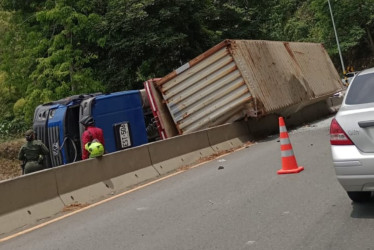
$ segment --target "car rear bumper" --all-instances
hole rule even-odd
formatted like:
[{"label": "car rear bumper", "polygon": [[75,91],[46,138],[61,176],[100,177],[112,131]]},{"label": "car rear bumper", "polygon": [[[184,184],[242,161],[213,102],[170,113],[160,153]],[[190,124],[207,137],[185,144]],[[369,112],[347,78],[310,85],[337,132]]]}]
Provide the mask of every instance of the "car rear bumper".
[{"label": "car rear bumper", "polygon": [[374,153],[362,153],[354,146],[331,146],[333,162],[337,178],[340,183],[346,191],[374,191]]}]

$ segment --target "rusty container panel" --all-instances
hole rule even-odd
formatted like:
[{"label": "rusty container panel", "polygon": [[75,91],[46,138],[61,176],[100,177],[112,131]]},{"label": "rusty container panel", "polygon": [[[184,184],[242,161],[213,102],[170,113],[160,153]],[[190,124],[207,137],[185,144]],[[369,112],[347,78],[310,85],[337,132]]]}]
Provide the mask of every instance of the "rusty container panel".
[{"label": "rusty container panel", "polygon": [[233,58],[225,43],[222,43],[211,50],[202,55],[199,60],[192,61],[173,72],[171,79],[167,81],[163,79],[156,84],[160,87],[164,99],[180,134],[190,132],[224,123],[239,112],[243,110],[244,105],[250,101],[251,95],[247,86],[239,71]]},{"label": "rusty container panel", "polygon": [[315,43],[300,43],[246,40],[225,40],[166,76],[156,83],[164,101],[177,128],[179,134],[195,131],[237,120],[246,116],[257,117],[272,113],[287,115],[319,100],[326,98],[343,89],[339,75],[322,45]]},{"label": "rusty container panel", "polygon": [[343,89],[340,78],[330,58],[322,45],[318,43],[278,42],[270,41],[257,41],[237,40],[231,42],[231,51],[244,78],[249,87],[252,94],[261,105],[263,114],[272,113],[276,111],[282,113],[283,108],[285,112],[289,107],[294,107],[294,111],[310,104],[316,101],[326,98],[334,93]]}]

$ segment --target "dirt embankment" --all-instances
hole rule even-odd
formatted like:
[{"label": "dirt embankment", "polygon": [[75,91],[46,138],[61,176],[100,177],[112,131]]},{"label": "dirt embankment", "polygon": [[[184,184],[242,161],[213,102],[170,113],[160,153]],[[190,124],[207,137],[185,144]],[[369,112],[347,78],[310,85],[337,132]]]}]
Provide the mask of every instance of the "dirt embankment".
[{"label": "dirt embankment", "polygon": [[22,139],[17,139],[10,141],[0,143],[0,181],[10,179],[21,175],[21,171],[20,162],[18,159],[18,153],[20,149],[20,148],[25,142],[25,138],[20,138]]}]

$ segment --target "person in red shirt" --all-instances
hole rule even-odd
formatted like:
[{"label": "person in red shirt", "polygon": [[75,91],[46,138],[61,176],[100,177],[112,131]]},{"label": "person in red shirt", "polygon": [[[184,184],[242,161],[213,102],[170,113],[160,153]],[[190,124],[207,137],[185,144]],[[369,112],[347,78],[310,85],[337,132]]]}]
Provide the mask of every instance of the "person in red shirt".
[{"label": "person in red shirt", "polygon": [[82,143],[82,160],[89,158],[90,153],[86,150],[85,145],[90,142],[91,142],[95,139],[99,141],[104,147],[105,149],[105,145],[103,131],[101,128],[95,127],[95,122],[92,116],[84,116],[80,121],[81,124],[85,127],[85,131],[83,132],[81,141]]}]

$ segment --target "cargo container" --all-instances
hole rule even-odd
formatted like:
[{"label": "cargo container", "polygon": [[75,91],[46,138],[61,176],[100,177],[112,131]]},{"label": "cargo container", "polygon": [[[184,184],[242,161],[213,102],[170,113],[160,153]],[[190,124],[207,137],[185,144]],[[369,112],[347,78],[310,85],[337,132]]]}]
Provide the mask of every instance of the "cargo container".
[{"label": "cargo container", "polygon": [[145,88],[156,107],[153,111],[158,117],[160,126],[166,137],[187,133],[249,117],[258,117],[273,114],[288,116],[306,106],[327,98],[344,88],[339,76],[331,60],[321,43],[282,42],[247,40],[225,40],[164,77],[160,79],[145,82]]}]

